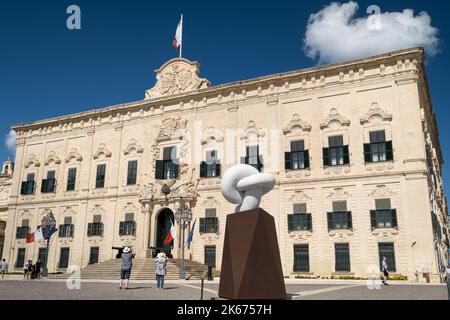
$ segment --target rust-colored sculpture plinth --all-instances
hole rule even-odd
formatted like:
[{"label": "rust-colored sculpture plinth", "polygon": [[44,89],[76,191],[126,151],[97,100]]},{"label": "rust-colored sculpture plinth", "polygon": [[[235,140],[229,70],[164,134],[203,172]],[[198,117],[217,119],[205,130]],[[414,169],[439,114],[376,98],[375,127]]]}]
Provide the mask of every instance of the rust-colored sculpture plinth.
[{"label": "rust-colored sculpture plinth", "polygon": [[286,290],[284,281],[274,218],[262,209],[256,209],[227,216],[221,274],[220,279],[219,296],[223,298],[232,299],[286,299]]}]

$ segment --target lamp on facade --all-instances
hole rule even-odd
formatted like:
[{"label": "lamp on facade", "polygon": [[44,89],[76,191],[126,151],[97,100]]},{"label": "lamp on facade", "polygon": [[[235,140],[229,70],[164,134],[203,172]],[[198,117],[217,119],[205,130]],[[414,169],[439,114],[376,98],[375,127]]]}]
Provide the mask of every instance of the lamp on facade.
[{"label": "lamp on facade", "polygon": [[48,263],[49,247],[49,243],[51,236],[54,232],[56,224],[56,220],[53,215],[52,211],[51,211],[42,219],[41,224],[41,226],[45,240],[46,240],[46,249],[45,260],[43,266],[43,274],[42,272],[43,277],[47,277],[48,275],[48,269],[47,265]]},{"label": "lamp on facade", "polygon": [[175,219],[177,220],[181,227],[182,236],[181,241],[181,262],[179,278],[181,279],[185,279],[186,275],[184,263],[184,258],[185,236],[185,229],[192,220],[192,212],[188,205],[186,204],[182,198],[181,198],[180,202],[180,206],[178,208],[175,213]]}]

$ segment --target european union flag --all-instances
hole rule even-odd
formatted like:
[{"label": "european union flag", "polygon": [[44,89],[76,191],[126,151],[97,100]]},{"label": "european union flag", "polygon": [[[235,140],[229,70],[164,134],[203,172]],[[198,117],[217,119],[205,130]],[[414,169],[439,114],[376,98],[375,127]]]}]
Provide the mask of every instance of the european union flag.
[{"label": "european union flag", "polygon": [[188,249],[190,249],[190,246],[193,239],[193,235],[195,228],[196,220],[195,220],[190,232],[189,235],[187,242],[188,246]]},{"label": "european union flag", "polygon": [[55,227],[53,227],[47,234],[45,237],[45,241],[46,240],[50,239],[52,235],[58,231],[59,230]]}]

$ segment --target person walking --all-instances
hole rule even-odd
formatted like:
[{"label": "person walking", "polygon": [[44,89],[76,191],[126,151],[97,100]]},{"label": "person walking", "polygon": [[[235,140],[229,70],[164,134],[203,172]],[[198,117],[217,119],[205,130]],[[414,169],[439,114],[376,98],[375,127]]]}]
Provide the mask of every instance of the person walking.
[{"label": "person walking", "polygon": [[3,258],[0,264],[0,270],[2,277],[3,280],[5,275],[7,272],[8,274],[8,264],[5,258]]},{"label": "person walking", "polygon": [[36,278],[39,279],[40,279],[41,271],[41,262],[39,259],[36,263],[35,268],[36,266]]},{"label": "person walking", "polygon": [[383,257],[382,266],[383,279],[382,283],[385,285],[390,285],[386,282],[389,280],[389,272],[387,262],[387,258],[385,257]]},{"label": "person walking", "polygon": [[166,273],[167,261],[168,259],[164,252],[160,252],[155,260],[156,266],[156,274],[157,288],[161,290],[165,289],[164,288],[164,278]]},{"label": "person walking", "polygon": [[125,247],[123,250],[121,257],[121,280],[120,284],[119,289],[123,289],[123,281],[126,280],[126,284],[125,289],[128,289],[129,285],[130,275],[131,277],[132,263],[132,259],[133,259],[135,255],[132,251],[130,247]]}]

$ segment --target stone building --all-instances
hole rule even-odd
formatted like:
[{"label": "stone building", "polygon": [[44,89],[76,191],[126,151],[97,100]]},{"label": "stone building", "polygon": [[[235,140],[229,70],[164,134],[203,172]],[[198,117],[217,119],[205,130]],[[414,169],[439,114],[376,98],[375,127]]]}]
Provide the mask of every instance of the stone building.
[{"label": "stone building", "polygon": [[6,225],[8,216],[8,204],[10,192],[11,191],[12,179],[14,168],[14,163],[8,160],[8,161],[4,162],[2,168],[0,172],[0,257],[2,256],[4,241]]},{"label": "stone building", "polygon": [[[187,234],[196,220],[192,245],[184,250],[187,258],[220,268],[226,218],[234,209],[220,194],[220,175],[236,163],[247,163],[276,176],[276,188],[263,198],[262,207],[275,217],[283,268],[286,276],[297,274],[326,277],[345,275],[366,277],[379,268],[380,257],[386,256],[391,270],[414,280],[416,272],[430,272],[435,278],[447,259],[448,236],[447,223],[447,203],[443,192],[441,170],[443,163],[438,132],[425,73],[424,52],[420,47],[367,58],[215,86],[199,76],[199,64],[183,59],[172,59],[156,71],[156,85],[145,93],[145,100],[51,119],[13,126],[17,134],[16,168],[12,184],[4,256],[20,267],[25,259],[41,259],[47,254],[44,243],[25,244],[26,233],[34,231],[48,212],[54,213],[59,231],[51,240],[48,259],[50,272],[62,271],[70,265],[84,266],[114,258],[116,253],[112,247],[132,246],[138,257],[144,258],[159,250],[165,250],[176,258],[180,258],[180,225],[175,213],[184,204],[192,211],[193,219],[185,229]],[[178,236],[172,244],[163,246],[173,220]]]}]

